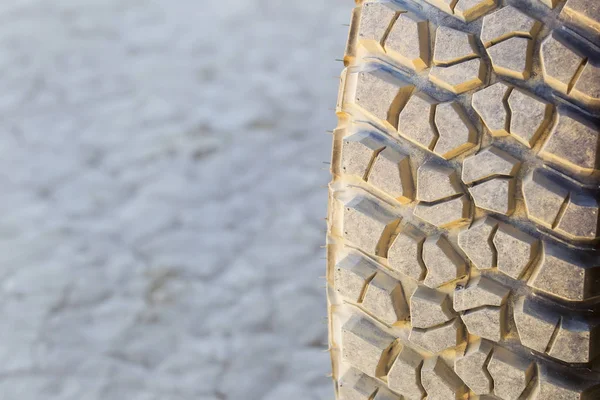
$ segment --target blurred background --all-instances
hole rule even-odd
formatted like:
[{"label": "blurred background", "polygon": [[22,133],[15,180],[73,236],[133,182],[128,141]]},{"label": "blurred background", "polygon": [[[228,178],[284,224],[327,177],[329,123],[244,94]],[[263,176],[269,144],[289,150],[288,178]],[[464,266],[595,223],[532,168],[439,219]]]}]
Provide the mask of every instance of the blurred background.
[{"label": "blurred background", "polygon": [[335,127],[334,107],[344,45],[352,2],[348,0],[307,1],[293,0],[52,0],[6,0],[0,3],[0,352],[0,399],[115,400],[334,399],[326,344],[327,336],[323,249],[325,230],[327,169],[331,137],[324,132]]}]

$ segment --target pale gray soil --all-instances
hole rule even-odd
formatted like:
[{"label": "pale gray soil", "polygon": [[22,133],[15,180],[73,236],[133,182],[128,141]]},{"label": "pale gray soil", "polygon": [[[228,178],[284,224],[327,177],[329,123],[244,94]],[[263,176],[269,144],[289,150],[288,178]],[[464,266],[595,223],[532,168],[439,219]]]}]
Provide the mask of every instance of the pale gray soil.
[{"label": "pale gray soil", "polygon": [[329,177],[322,162],[329,160],[330,136],[324,133],[336,125],[333,111],[341,65],[333,60],[342,56],[351,0],[304,1],[270,0],[205,2],[196,0],[12,0],[0,4],[0,272],[0,399],[91,400],[333,399],[328,354],[323,351],[326,340],[323,249],[326,188]]}]

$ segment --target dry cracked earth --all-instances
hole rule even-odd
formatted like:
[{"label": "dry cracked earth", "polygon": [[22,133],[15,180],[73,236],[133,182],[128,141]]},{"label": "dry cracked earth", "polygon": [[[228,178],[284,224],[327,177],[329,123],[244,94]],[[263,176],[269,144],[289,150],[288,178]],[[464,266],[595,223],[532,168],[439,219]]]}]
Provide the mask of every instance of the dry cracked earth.
[{"label": "dry cracked earth", "polygon": [[323,250],[325,222],[327,171],[331,137],[324,132],[336,125],[333,111],[341,65],[333,60],[343,52],[351,4],[348,0],[304,1],[269,0],[201,2],[192,0],[13,0],[0,3],[0,187],[0,390],[0,399],[105,400],[332,399],[328,354],[323,351],[326,339]]}]

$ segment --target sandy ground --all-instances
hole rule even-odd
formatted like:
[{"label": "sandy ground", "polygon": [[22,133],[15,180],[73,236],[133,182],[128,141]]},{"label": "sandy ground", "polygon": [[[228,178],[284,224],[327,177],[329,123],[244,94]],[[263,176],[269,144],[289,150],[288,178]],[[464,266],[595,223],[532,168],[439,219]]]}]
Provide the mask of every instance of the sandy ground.
[{"label": "sandy ground", "polygon": [[333,399],[328,354],[323,351],[326,340],[323,251],[319,247],[324,241],[327,173],[322,162],[329,160],[330,138],[324,131],[335,127],[334,107],[341,64],[333,61],[342,55],[352,1],[230,0],[207,2],[195,0],[13,0],[0,2],[0,252],[0,398],[26,400],[176,400]]}]

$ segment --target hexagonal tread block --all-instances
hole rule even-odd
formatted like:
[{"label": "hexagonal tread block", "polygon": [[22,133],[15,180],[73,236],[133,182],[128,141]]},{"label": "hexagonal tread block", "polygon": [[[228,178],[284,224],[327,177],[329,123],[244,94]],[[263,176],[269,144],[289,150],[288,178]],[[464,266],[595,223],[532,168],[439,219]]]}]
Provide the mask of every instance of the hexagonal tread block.
[{"label": "hexagonal tread block", "polygon": [[449,368],[441,357],[433,357],[424,361],[421,374],[422,383],[427,393],[427,399],[435,400],[461,399],[468,391],[462,381],[450,367]]},{"label": "hexagonal tread block", "polygon": [[529,280],[528,285],[549,295],[572,301],[583,301],[597,295],[600,290],[594,283],[599,276],[599,268],[595,265],[593,257],[589,260],[582,254],[572,253],[568,250],[545,244],[542,258]]},{"label": "hexagonal tread block", "polygon": [[385,147],[375,136],[368,132],[360,132],[343,138],[341,167],[344,174],[357,176],[362,179],[366,178],[368,171],[374,152],[382,149]]},{"label": "hexagonal tread block", "polygon": [[533,57],[534,40],[521,37],[512,37],[508,39],[492,46],[487,49],[494,71],[498,74],[518,79],[524,80],[528,79],[531,73]]},{"label": "hexagonal tread block", "polygon": [[569,88],[579,69],[584,61],[584,58],[580,56],[568,47],[565,41],[553,32],[543,42],[541,46],[541,60],[543,77],[545,82],[554,89],[565,94],[569,92]]},{"label": "hexagonal tread block", "polygon": [[515,36],[534,38],[541,26],[539,22],[520,11],[514,7],[507,6],[483,17],[482,31],[480,37],[486,47]]},{"label": "hexagonal tread block", "polygon": [[458,236],[458,243],[460,247],[470,260],[474,266],[481,270],[491,269],[495,267],[496,259],[495,250],[491,244],[491,239],[498,223],[496,220],[490,217],[486,217],[477,221],[468,229],[461,231]]},{"label": "hexagonal tread block", "polygon": [[390,325],[407,318],[409,314],[407,302],[404,295],[403,289],[399,282],[388,275],[380,271],[374,277],[368,284],[362,302],[363,307],[384,322]]},{"label": "hexagonal tread block", "polygon": [[368,182],[397,200],[403,203],[411,202],[414,197],[414,188],[409,158],[408,156],[398,152],[391,148],[385,148],[376,157],[368,174]]},{"label": "hexagonal tread block", "polygon": [[399,115],[398,126],[398,130],[399,134],[426,149],[432,150],[438,137],[438,135],[434,127],[432,118],[435,101],[423,93],[417,93],[409,98]]},{"label": "hexagonal tread block", "polygon": [[364,257],[351,253],[346,256],[336,264],[334,272],[334,289],[343,296],[352,301],[357,302],[361,299],[363,293],[369,281],[375,276],[377,269],[373,264]]},{"label": "hexagonal tread block", "polygon": [[525,272],[535,259],[539,250],[539,241],[508,224],[501,223],[496,232],[493,239],[493,243],[497,252],[497,264],[499,271],[515,279],[520,279],[525,273]]},{"label": "hexagonal tread block", "polygon": [[365,2],[361,8],[358,36],[360,40],[373,41],[379,44],[381,44],[385,38],[386,34],[389,29],[391,24],[398,18],[401,10],[391,2]]},{"label": "hexagonal tread block", "polygon": [[419,328],[430,328],[447,322],[456,317],[456,315],[452,309],[450,300],[447,294],[434,290],[424,286],[419,286],[410,299],[410,311],[412,327]]},{"label": "hexagonal tread block", "polygon": [[511,112],[510,127],[510,134],[526,146],[531,148],[550,122],[552,115],[553,108],[551,104],[545,102],[519,89],[514,88],[508,98],[508,106]]},{"label": "hexagonal tread block", "polygon": [[456,173],[455,169],[448,167],[444,167],[434,163],[429,162],[421,165],[418,170],[417,175],[417,194],[416,198],[418,201],[433,202],[452,197],[463,193],[463,191]]},{"label": "hexagonal tread block", "polygon": [[509,117],[504,103],[512,88],[504,83],[498,82],[474,93],[472,97],[472,104],[474,109],[478,113],[484,124],[493,136],[505,136],[509,134]]},{"label": "hexagonal tread block", "polygon": [[411,225],[405,225],[395,238],[394,238],[388,251],[388,262],[390,267],[394,270],[419,281],[423,279],[426,273],[425,265],[422,259],[422,249],[426,236],[419,230]]},{"label": "hexagonal tread block", "polygon": [[471,184],[481,180],[496,176],[514,177],[518,171],[520,166],[520,161],[511,155],[493,146],[487,148],[475,155],[466,158],[463,163],[462,179],[465,184]]},{"label": "hexagonal tread block", "polygon": [[469,221],[470,213],[470,202],[466,196],[461,196],[461,197],[440,203],[431,205],[421,203],[416,206],[413,213],[417,217],[424,221],[441,228],[448,228],[465,224]]},{"label": "hexagonal tread block", "polygon": [[387,376],[388,383],[388,387],[408,399],[422,399],[425,394],[421,382],[421,369],[423,361],[423,357],[415,351],[403,345]]},{"label": "hexagonal tread block", "polygon": [[549,350],[548,355],[568,363],[588,363],[596,358],[600,350],[597,345],[598,342],[599,326],[592,326],[587,322],[575,320],[567,318],[563,318],[560,323],[558,330]]},{"label": "hexagonal tread block", "polygon": [[518,400],[533,377],[535,372],[535,365],[531,360],[527,360],[516,355],[503,348],[495,348],[494,352],[488,365],[488,370],[494,381],[494,394],[502,399],[513,400]]},{"label": "hexagonal tread block", "polygon": [[402,13],[393,25],[385,42],[384,47],[388,55],[396,59],[402,64],[417,71],[421,71],[429,66],[429,26],[428,21],[419,18],[409,13]]},{"label": "hexagonal tread block", "polygon": [[427,238],[423,246],[423,259],[427,270],[427,274],[423,283],[430,288],[436,288],[454,281],[464,276],[467,272],[467,266],[465,261],[455,250],[445,236],[438,234]]},{"label": "hexagonal tread block", "polygon": [[450,103],[443,103],[436,106],[434,119],[439,136],[433,151],[445,159],[450,159],[475,146],[478,139],[477,131],[467,116],[462,107],[456,102]]},{"label": "hexagonal tread block", "polygon": [[468,189],[474,201],[475,206],[486,210],[506,215],[510,215],[513,213],[515,204],[515,183],[514,179],[497,178],[481,183],[480,183]]},{"label": "hexagonal tread block", "polygon": [[349,400],[369,400],[373,398],[373,394],[380,388],[380,386],[376,379],[369,376],[354,368],[350,368],[340,379],[338,384],[340,397]]},{"label": "hexagonal tread block", "polygon": [[505,331],[506,307],[496,307],[486,306],[484,307],[464,312],[461,316],[463,322],[466,326],[469,333],[479,337],[497,342],[501,340]]},{"label": "hexagonal tread block", "polygon": [[466,288],[457,288],[454,293],[453,303],[455,311],[463,311],[484,306],[494,306],[498,307],[504,305],[510,293],[510,289],[491,279],[483,276],[479,276],[470,281]]},{"label": "hexagonal tread block", "polygon": [[444,66],[466,60],[472,58],[477,57],[477,53],[474,44],[474,39],[472,35],[467,33],[444,26],[439,26],[436,31],[436,40],[433,60],[436,65]]},{"label": "hexagonal tread block", "polygon": [[486,71],[485,64],[478,58],[447,66],[433,66],[429,74],[429,79],[438,86],[451,92],[459,94],[476,88],[482,85],[486,76]]},{"label": "hexagonal tread block", "polygon": [[388,122],[395,127],[398,120],[398,116],[401,107],[406,101],[415,87],[394,77],[390,74],[379,69],[358,72],[355,97],[355,103],[363,109],[378,119],[384,121]]},{"label": "hexagonal tread block", "polygon": [[363,250],[368,253],[383,256],[387,250],[388,243],[391,235],[399,223],[399,217],[381,206],[373,200],[364,196],[359,195],[351,199],[345,204],[346,208],[344,212],[343,221],[343,226],[344,238]]},{"label": "hexagonal tread block", "polygon": [[464,342],[465,337],[464,332],[464,328],[460,321],[460,318],[456,318],[442,326],[428,329],[424,329],[412,328],[409,338],[410,341],[433,353],[438,353],[446,349],[453,348]]},{"label": "hexagonal tread block", "polygon": [[597,1],[577,0],[567,0],[567,1],[561,12],[560,16],[567,24],[571,24],[581,26],[591,30],[597,35],[600,35],[600,5]]},{"label": "hexagonal tread block", "polygon": [[390,355],[390,350],[396,339],[395,337],[386,333],[368,319],[360,316],[354,315],[342,327],[342,359],[361,371],[370,376],[375,377],[385,376],[387,372],[387,367]]},{"label": "hexagonal tread block", "polygon": [[486,366],[489,357],[493,349],[491,343],[485,340],[480,339],[469,344],[464,355],[455,359],[454,368],[456,373],[463,381],[475,394],[480,395],[490,394],[492,389],[493,383]]},{"label": "hexagonal tread block", "polygon": [[562,186],[540,169],[536,169],[524,178],[522,190],[528,216],[532,220],[541,225],[547,228],[553,228],[555,222],[570,192]]},{"label": "hexagonal tread block", "polygon": [[596,175],[600,172],[598,168],[599,158],[598,149],[600,146],[600,129],[596,126],[580,121],[564,114],[559,114],[557,118],[558,122],[554,126],[542,148],[539,155],[546,161],[552,164],[562,167],[579,176],[584,176]]}]

